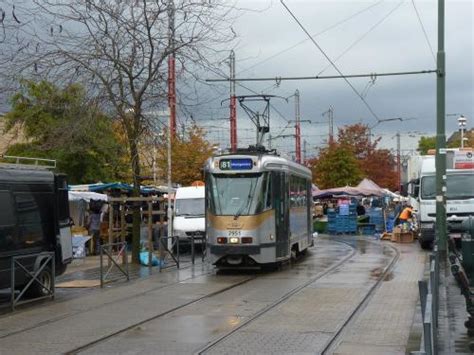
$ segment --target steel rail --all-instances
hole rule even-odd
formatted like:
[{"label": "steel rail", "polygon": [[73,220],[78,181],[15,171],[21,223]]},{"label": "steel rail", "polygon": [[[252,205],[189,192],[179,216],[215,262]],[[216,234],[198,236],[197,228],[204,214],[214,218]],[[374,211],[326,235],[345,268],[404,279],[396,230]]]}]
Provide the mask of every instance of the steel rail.
[{"label": "steel rail", "polygon": [[[213,270],[208,270],[198,274],[173,282],[164,285],[160,285],[139,293],[127,296],[112,302],[107,302],[87,309],[86,311],[95,310],[113,303],[125,301],[159,290],[168,288],[185,281],[198,277],[209,275],[213,274]],[[6,334],[0,335],[0,339],[2,339],[24,332],[60,321],[78,314],[84,312],[84,309],[79,311],[73,311],[62,315],[52,319],[46,320],[30,326],[10,332]],[[61,300],[56,298],[55,300],[55,304],[59,303],[63,303],[82,296],[82,294],[71,298]],[[185,270],[193,267],[191,261],[185,261],[185,263],[190,265],[183,266],[178,270]],[[157,274],[151,274],[151,275],[138,279],[134,279],[134,281],[145,280]],[[116,285],[119,287],[130,285],[126,283],[118,284]],[[5,314],[0,314],[0,316],[9,315],[9,313],[3,313]],[[171,267],[165,270],[171,270]]]},{"label": "steel rail", "polygon": [[390,245],[385,245],[395,251],[395,256],[388,265],[378,278],[377,282],[373,285],[371,287],[367,293],[361,301],[351,313],[340,327],[335,334],[326,344],[324,348],[321,353],[322,355],[327,354],[331,354],[339,344],[341,339],[345,332],[353,322],[369,302],[375,293],[375,292],[381,285],[386,276],[392,271],[399,258],[400,254],[398,249]]},{"label": "steel rail", "polygon": [[162,317],[176,311],[188,306],[199,302],[203,300],[220,294],[251,281],[257,278],[259,276],[253,276],[217,291],[208,294],[197,298],[193,300],[180,305],[163,312],[140,321],[121,329],[83,345],[66,352],[65,354],[76,354],[87,349],[112,338],[120,334],[130,330],[138,326],[142,325],[146,323]]},{"label": "steel rail", "polygon": [[196,352],[196,354],[203,354],[207,351],[235,333],[236,332],[250,323],[276,307],[287,300],[294,295],[311,284],[325,276],[353,258],[356,255],[357,249],[353,246],[343,241],[336,241],[336,242],[347,245],[353,249],[351,253],[343,259],[338,262],[301,285],[288,292],[281,297],[276,301],[268,305],[254,315],[249,318],[238,325],[238,326],[228,333],[211,342]]}]

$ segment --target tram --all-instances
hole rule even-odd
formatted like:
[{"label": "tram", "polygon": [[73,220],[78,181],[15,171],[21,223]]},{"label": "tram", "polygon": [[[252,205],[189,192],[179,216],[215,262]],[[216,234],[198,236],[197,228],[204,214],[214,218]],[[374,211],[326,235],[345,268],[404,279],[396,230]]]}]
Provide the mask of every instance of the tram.
[{"label": "tram", "polygon": [[279,156],[275,153],[260,149],[240,149],[236,153],[211,157],[205,165],[206,185],[206,229],[208,254],[212,263],[218,268],[237,267],[254,267],[274,265],[306,252],[307,248],[313,244],[311,207],[312,203],[311,187],[312,183],[312,174],[308,168]]}]

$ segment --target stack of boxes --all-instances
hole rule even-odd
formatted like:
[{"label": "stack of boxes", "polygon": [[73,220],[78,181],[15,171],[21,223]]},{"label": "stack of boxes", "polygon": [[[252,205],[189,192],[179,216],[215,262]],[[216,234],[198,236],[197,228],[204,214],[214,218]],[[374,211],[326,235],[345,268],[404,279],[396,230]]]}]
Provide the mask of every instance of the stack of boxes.
[{"label": "stack of boxes", "polygon": [[370,208],[366,210],[366,215],[369,216],[369,223],[375,225],[375,231],[378,232],[384,232],[385,230],[383,214],[383,212],[381,208]]},{"label": "stack of boxes", "polygon": [[352,204],[350,205],[343,205],[339,206],[339,214],[333,209],[328,209],[328,231],[330,234],[357,233],[357,218],[356,205]]}]

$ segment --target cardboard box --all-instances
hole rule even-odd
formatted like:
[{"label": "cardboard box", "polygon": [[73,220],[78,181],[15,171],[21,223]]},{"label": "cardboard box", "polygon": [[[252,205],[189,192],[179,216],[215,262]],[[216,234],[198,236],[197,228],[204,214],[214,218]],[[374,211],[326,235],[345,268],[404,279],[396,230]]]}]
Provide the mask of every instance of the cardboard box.
[{"label": "cardboard box", "polygon": [[414,237],[412,232],[407,232],[403,233],[393,233],[392,236],[391,240],[392,242],[403,243],[411,243],[414,241]]}]

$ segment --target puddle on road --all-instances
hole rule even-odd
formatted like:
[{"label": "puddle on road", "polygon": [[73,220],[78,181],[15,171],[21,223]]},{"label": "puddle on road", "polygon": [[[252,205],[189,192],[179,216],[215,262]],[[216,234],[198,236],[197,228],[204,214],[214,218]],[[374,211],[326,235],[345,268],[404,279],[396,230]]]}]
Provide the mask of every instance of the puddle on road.
[{"label": "puddle on road", "polygon": [[361,255],[362,254],[366,254],[367,242],[364,240],[357,240],[356,244],[357,246],[357,248]]},{"label": "puddle on road", "polygon": [[[379,279],[382,275],[384,271],[384,267],[378,267],[372,270],[371,270],[370,274],[371,278],[375,279]],[[391,281],[396,276],[392,273],[394,272],[390,272],[383,276],[382,282],[383,281]]]},{"label": "puddle on road", "polygon": [[384,246],[383,251],[383,255],[388,256],[393,256],[394,252],[393,249],[389,248]]}]

